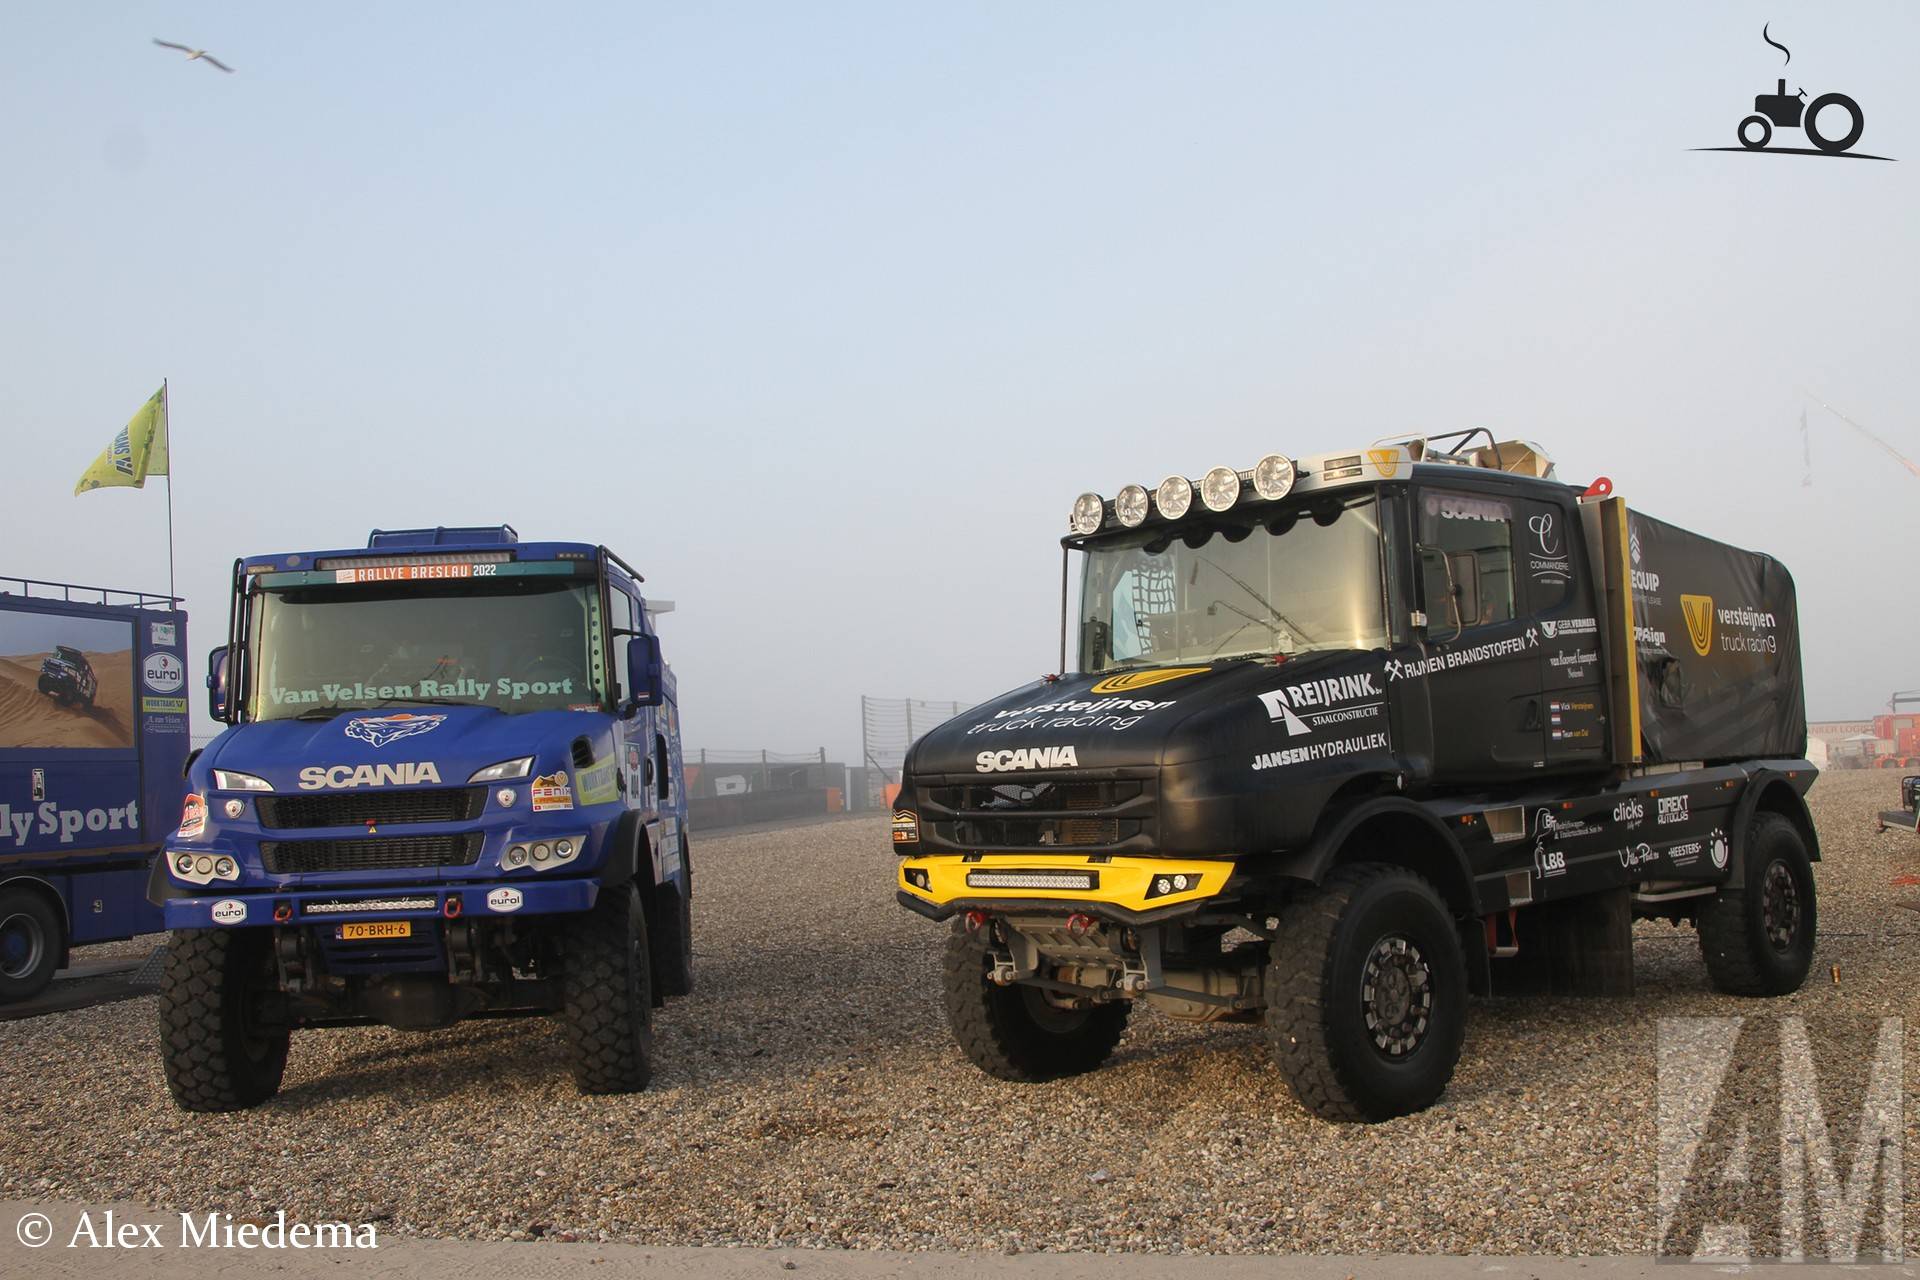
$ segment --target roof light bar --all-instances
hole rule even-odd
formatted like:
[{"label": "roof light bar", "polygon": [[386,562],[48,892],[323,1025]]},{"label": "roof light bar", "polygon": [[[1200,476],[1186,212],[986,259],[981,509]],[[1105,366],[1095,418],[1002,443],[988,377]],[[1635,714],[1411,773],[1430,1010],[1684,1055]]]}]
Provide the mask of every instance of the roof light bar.
[{"label": "roof light bar", "polygon": [[1104,520],[1104,502],[1099,494],[1090,492],[1081,494],[1074,502],[1070,518],[1071,527],[1077,534],[1088,535],[1098,532]]},{"label": "roof light bar", "polygon": [[1233,468],[1222,465],[1212,469],[1203,477],[1200,488],[1203,503],[1210,511],[1223,512],[1230,509],[1239,499],[1242,487],[1240,474]]},{"label": "roof light bar", "polygon": [[1174,475],[1166,478],[1157,486],[1154,498],[1155,507],[1165,519],[1178,520],[1186,515],[1191,506],[1194,494],[1191,482],[1183,476]]},{"label": "roof light bar", "polygon": [[1143,523],[1149,513],[1150,499],[1147,490],[1138,484],[1129,484],[1119,491],[1114,501],[1115,514],[1121,525],[1127,528],[1135,528]]}]

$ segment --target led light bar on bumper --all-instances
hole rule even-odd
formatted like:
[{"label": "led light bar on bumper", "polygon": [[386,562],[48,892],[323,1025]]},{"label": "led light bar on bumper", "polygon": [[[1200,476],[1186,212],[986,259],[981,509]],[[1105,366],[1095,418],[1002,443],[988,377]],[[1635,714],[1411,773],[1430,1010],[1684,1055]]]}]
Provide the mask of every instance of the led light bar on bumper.
[{"label": "led light bar on bumper", "polygon": [[905,858],[900,865],[897,887],[914,900],[937,907],[978,906],[990,909],[995,901],[1057,900],[1063,908],[1106,904],[1130,914],[1201,903],[1224,889],[1235,865],[1229,861],[1116,856],[1097,863],[1083,855],[1010,853],[975,855],[945,854]]}]

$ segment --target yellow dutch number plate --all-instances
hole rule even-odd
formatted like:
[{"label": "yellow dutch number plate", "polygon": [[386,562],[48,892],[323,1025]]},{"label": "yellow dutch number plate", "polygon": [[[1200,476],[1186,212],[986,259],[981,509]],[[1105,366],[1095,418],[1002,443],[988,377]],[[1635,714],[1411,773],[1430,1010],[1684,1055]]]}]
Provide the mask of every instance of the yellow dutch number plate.
[{"label": "yellow dutch number plate", "polygon": [[402,920],[358,923],[344,923],[339,926],[337,936],[340,940],[358,940],[404,938],[411,937],[411,922]]}]

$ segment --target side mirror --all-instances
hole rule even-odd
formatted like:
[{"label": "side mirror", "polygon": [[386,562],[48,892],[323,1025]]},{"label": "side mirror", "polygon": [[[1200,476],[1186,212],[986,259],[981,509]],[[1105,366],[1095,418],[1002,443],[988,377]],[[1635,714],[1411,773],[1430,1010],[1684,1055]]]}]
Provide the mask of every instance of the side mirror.
[{"label": "side mirror", "polygon": [[658,637],[650,634],[636,634],[627,641],[627,666],[631,687],[627,692],[630,703],[635,706],[652,706],[661,704],[664,683],[664,671]]},{"label": "side mirror", "polygon": [[228,647],[222,646],[212,649],[208,656],[205,682],[208,693],[208,712],[211,719],[223,722],[228,721],[229,703],[228,676]]}]

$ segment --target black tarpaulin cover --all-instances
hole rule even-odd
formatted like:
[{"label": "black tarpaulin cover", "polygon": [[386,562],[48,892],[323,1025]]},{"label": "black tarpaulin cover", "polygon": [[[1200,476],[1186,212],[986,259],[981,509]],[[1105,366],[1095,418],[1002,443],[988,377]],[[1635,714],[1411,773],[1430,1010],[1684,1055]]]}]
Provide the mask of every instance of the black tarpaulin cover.
[{"label": "black tarpaulin cover", "polygon": [[1788,571],[1775,559],[1722,544],[1636,512],[1629,512],[1629,538],[1643,751],[1648,762],[1804,756],[1806,729],[1794,583]]}]

